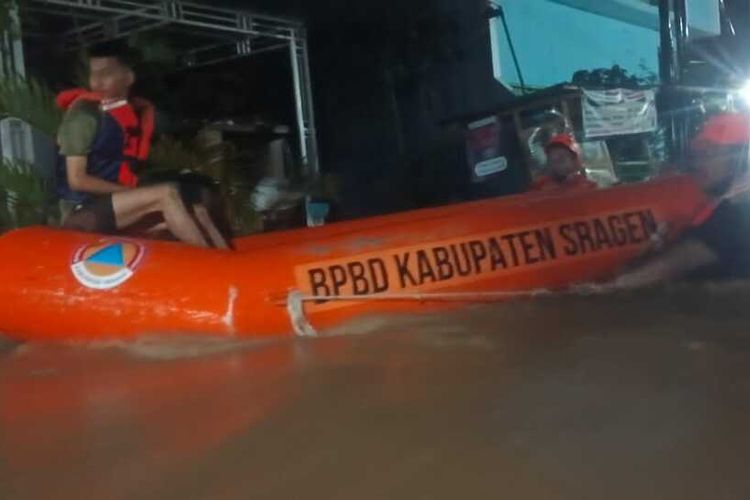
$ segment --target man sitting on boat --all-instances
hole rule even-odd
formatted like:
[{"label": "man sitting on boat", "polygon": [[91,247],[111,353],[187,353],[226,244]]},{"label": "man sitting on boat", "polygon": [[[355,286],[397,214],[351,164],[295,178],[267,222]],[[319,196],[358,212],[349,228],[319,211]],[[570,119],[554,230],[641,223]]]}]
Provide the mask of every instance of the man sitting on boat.
[{"label": "man sitting on boat", "polygon": [[635,269],[620,276],[614,283],[614,287],[629,288],[649,285],[699,272],[717,278],[750,278],[750,174],[749,170],[750,116],[737,113],[726,113],[711,117],[691,143],[689,152],[688,165],[694,177],[701,187],[711,198],[712,202],[697,214],[693,222],[694,228],[670,248]]},{"label": "man sitting on boat", "polygon": [[73,210],[64,218],[63,227],[111,234],[125,229],[154,214],[160,215],[163,220],[157,228],[164,227],[179,240],[197,246],[208,247],[210,242],[214,247],[227,248],[227,241],[222,237],[201,201],[207,191],[193,185],[176,182],[166,182],[140,187],[135,171],[135,164],[147,158],[153,128],[153,108],[147,101],[129,97],[130,89],[135,80],[132,58],[125,47],[112,42],[92,48],[89,55],[89,76],[90,90],[76,89],[60,93],[57,102],[66,112],[58,134],[58,140],[61,156],[58,168],[58,191],[62,199]]},{"label": "man sitting on boat", "polygon": [[545,147],[546,161],[546,173],[533,182],[530,190],[535,191],[558,191],[583,190],[596,188],[597,184],[587,178],[584,171],[580,146],[570,134],[563,133],[553,136]]}]

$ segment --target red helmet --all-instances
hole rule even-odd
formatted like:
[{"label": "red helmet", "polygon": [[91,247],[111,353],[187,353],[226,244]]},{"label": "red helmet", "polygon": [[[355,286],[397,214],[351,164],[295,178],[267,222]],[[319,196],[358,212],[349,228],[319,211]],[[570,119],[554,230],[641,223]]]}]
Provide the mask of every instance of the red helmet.
[{"label": "red helmet", "polygon": [[552,147],[560,147],[565,149],[574,155],[578,163],[581,163],[582,159],[582,155],[580,146],[571,134],[563,133],[552,137],[545,147],[545,153]]},{"label": "red helmet", "polygon": [[735,113],[722,113],[709,118],[704,124],[700,131],[693,139],[690,144],[691,149],[700,151],[716,147],[737,146],[747,145],[750,141],[750,116],[745,114]]}]

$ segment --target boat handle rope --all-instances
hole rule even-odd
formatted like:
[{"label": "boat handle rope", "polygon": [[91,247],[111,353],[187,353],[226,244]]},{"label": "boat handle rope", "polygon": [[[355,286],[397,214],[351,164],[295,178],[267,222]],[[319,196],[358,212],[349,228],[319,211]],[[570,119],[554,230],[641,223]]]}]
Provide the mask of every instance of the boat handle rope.
[{"label": "boat handle rope", "polygon": [[[313,327],[306,315],[304,307],[304,302],[323,301],[408,301],[431,302],[491,302],[523,298],[535,298],[543,296],[565,294],[567,291],[554,291],[547,289],[532,289],[534,290],[511,291],[465,292],[408,293],[404,294],[337,295],[306,295],[297,290],[290,291],[287,296],[286,306],[295,335],[306,337],[314,337],[319,335],[317,330]],[[575,293],[587,292],[585,289],[574,289]],[[596,291],[592,287],[589,291]]]}]

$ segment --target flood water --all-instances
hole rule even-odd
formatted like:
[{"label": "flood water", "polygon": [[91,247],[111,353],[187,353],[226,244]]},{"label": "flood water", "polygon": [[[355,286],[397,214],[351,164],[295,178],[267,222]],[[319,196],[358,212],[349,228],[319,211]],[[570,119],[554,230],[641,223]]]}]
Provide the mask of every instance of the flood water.
[{"label": "flood water", "polygon": [[472,307],[447,314],[361,320],[328,338],[258,342],[150,339],[125,344],[73,345],[5,345],[0,348],[0,499],[293,499],[457,499],[461,498],[556,499],[738,499],[750,497],[750,328],[750,283],[674,287],[606,296],[564,297]]}]

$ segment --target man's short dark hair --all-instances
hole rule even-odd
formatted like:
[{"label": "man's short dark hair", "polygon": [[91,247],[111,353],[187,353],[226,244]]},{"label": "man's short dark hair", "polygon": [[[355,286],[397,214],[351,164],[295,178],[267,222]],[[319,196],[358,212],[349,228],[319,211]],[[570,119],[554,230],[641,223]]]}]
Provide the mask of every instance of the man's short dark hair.
[{"label": "man's short dark hair", "polygon": [[132,70],[135,69],[137,62],[137,55],[135,51],[125,43],[118,41],[110,41],[97,44],[88,48],[88,58],[116,58],[120,64]]}]

